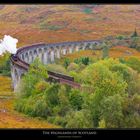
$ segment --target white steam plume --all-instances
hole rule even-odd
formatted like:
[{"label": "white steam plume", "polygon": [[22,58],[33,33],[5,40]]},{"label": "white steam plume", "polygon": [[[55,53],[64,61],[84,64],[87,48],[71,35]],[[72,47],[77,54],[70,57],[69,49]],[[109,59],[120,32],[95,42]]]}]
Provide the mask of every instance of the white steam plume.
[{"label": "white steam plume", "polygon": [[17,47],[18,40],[17,39],[12,37],[8,35],[4,35],[4,36],[3,40],[0,40],[0,55],[2,55],[4,53],[8,52],[12,54],[16,54],[17,50],[16,46]]}]

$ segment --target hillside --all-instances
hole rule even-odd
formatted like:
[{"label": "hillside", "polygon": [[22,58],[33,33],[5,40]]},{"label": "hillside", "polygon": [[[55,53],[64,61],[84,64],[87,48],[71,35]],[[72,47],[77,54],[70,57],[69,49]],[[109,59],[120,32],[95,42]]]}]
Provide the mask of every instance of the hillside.
[{"label": "hillside", "polygon": [[18,46],[40,42],[58,42],[69,41],[86,40],[99,39],[106,36],[122,34],[126,35],[131,34],[135,27],[136,27],[139,34],[140,24],[139,25],[140,14],[139,5],[0,5],[0,35],[1,39],[4,34],[9,34],[19,39],[19,43]]}]

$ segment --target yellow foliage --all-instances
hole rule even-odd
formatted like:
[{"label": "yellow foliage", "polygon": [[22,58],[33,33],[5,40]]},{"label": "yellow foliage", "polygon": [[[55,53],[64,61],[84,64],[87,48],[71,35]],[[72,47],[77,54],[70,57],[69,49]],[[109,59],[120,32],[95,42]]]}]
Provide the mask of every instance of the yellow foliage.
[{"label": "yellow foliage", "polygon": [[42,81],[38,82],[35,86],[35,90],[41,92],[45,90],[49,85],[48,83],[44,81]]},{"label": "yellow foliage", "polygon": [[104,119],[102,119],[99,123],[99,127],[97,128],[106,128],[106,124]]},{"label": "yellow foliage", "polygon": [[12,92],[11,79],[10,77],[2,76],[0,76],[0,96],[7,95],[12,95],[13,93]]}]

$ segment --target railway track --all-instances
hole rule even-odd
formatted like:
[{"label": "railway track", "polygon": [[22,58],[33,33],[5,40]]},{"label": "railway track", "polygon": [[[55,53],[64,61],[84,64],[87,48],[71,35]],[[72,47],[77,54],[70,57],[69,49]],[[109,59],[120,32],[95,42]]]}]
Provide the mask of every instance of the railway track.
[{"label": "railway track", "polygon": [[[51,71],[47,71],[49,76],[49,79],[53,79],[55,81],[60,83],[61,84],[65,84],[70,86],[74,88],[79,88],[82,86],[80,84],[75,82],[74,79],[74,77],[73,77],[59,73]],[[16,55],[11,55],[11,62],[15,64],[13,65],[17,65],[17,66],[22,68],[26,70],[27,72],[28,70],[30,65],[27,63],[23,61]]]}]

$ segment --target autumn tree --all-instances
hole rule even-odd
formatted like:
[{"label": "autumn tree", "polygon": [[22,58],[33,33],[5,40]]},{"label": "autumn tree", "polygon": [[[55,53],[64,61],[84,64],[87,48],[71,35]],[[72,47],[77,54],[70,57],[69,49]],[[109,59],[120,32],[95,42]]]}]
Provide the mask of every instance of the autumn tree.
[{"label": "autumn tree", "polygon": [[64,61],[64,64],[63,64],[66,69],[67,69],[68,65],[69,67],[70,61],[67,57]]},{"label": "autumn tree", "polygon": [[122,105],[123,99],[119,94],[115,94],[117,95],[106,97],[104,98],[101,103],[99,113],[100,111],[100,119],[105,121],[105,124],[106,128],[121,128],[123,124],[122,121],[123,123],[124,116],[122,110]]},{"label": "autumn tree", "polygon": [[89,110],[82,110],[78,111],[73,112],[75,111],[73,111],[68,113],[66,117],[67,121],[68,119],[66,126],[66,128],[93,128],[93,122],[91,114]]},{"label": "autumn tree", "polygon": [[20,92],[21,97],[22,95],[24,96],[28,96],[32,95],[33,91],[34,93],[35,86],[38,82],[42,80],[46,80],[48,78],[48,74],[47,71],[46,66],[43,65],[39,60],[40,59],[35,59],[35,60],[30,66],[28,71],[23,77],[21,80],[21,83],[18,88],[18,92]]}]

